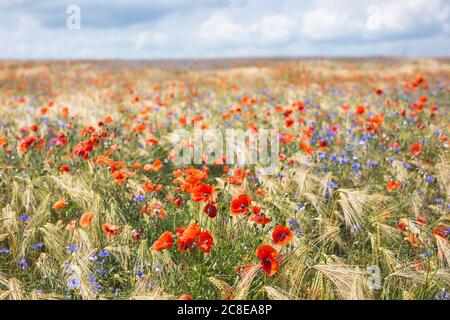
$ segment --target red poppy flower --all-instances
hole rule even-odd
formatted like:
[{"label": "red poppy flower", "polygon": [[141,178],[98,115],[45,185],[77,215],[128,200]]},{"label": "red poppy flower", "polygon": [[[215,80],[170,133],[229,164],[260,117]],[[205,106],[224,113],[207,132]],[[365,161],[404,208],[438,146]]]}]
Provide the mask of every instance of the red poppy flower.
[{"label": "red poppy flower", "polygon": [[410,153],[414,156],[418,156],[422,151],[422,147],[423,148],[421,143],[415,143],[411,145],[409,151],[410,149]]},{"label": "red poppy flower", "polygon": [[84,228],[88,227],[91,223],[94,217],[93,213],[91,212],[84,212],[80,219],[80,225],[83,229]]},{"label": "red poppy flower", "polygon": [[307,143],[303,141],[301,141],[299,145],[302,150],[306,153],[310,155],[312,155],[314,152],[314,150],[312,146],[311,146]]},{"label": "red poppy flower", "polygon": [[356,107],[355,114],[357,114],[361,115],[365,113],[365,109],[364,106],[360,105]]},{"label": "red poppy flower", "polygon": [[234,174],[232,176],[228,176],[227,179],[229,183],[234,185],[241,184],[245,178],[244,171],[244,169],[242,168],[238,168],[234,170]]},{"label": "red poppy flower", "polygon": [[152,169],[155,171],[159,170],[163,165],[162,161],[158,159],[154,161],[152,165]]},{"label": "red poppy flower", "polygon": [[286,134],[282,134],[280,138],[280,143],[284,144],[288,144],[292,142],[296,139],[296,135],[288,133],[284,133]]},{"label": "red poppy flower", "polygon": [[290,228],[289,228],[285,226],[280,225],[276,226],[272,234],[272,239],[275,244],[280,245],[285,245],[293,239],[293,233]]},{"label": "red poppy flower", "polygon": [[410,244],[411,246],[416,247],[419,245],[419,241],[416,234],[414,234],[411,232],[410,232],[407,238],[405,238]]},{"label": "red poppy flower", "polygon": [[182,294],[179,298],[178,300],[193,300],[192,296],[188,294]]},{"label": "red poppy flower", "polygon": [[182,206],[184,201],[183,200],[181,197],[177,197],[175,200],[175,204],[176,208],[178,208]]},{"label": "red poppy flower", "polygon": [[399,188],[400,188],[401,184],[400,182],[396,181],[389,181],[386,186],[386,188],[388,192],[392,192],[394,189]]},{"label": "red poppy flower", "polygon": [[261,207],[257,206],[253,206],[252,209],[252,213],[254,214],[250,217],[250,221],[253,222],[255,222],[257,224],[266,224],[270,222],[270,219],[263,214],[261,212]]},{"label": "red poppy flower", "polygon": [[119,184],[120,185],[126,182],[127,177],[126,174],[119,170],[120,171],[115,171],[112,175],[114,179],[114,182]]},{"label": "red poppy flower", "polygon": [[178,250],[181,251],[185,252],[192,248],[196,239],[200,234],[201,230],[199,225],[194,223],[195,224],[192,224],[186,228],[177,228],[177,235],[178,237],[177,242],[178,246]]},{"label": "red poppy flower", "polygon": [[274,275],[277,271],[279,267],[279,265],[275,258],[278,256],[278,252],[276,249],[269,245],[261,245],[257,248],[256,252],[256,256],[260,261],[261,266],[265,273],[270,276]]},{"label": "red poppy flower", "polygon": [[438,225],[438,226],[434,228],[433,238],[434,237],[438,236],[446,239],[448,237],[450,233],[448,232],[449,228],[444,225]]},{"label": "red poppy flower", "polygon": [[206,184],[202,184],[193,189],[192,195],[192,198],[196,203],[201,202],[208,202],[211,197],[214,191],[214,187],[210,185]]},{"label": "red poppy flower", "polygon": [[120,227],[115,225],[105,224],[103,224],[102,227],[102,231],[106,234],[111,237],[113,237],[119,234],[120,232]]},{"label": "red poppy flower", "polygon": [[286,128],[290,128],[294,125],[295,121],[291,118],[287,118],[286,120],[285,118],[285,126]]},{"label": "red poppy flower", "polygon": [[165,231],[159,238],[159,239],[154,242],[153,245],[153,249],[156,251],[160,251],[163,249],[172,248],[174,244],[173,240],[173,236],[172,232],[168,231]]},{"label": "red poppy flower", "polygon": [[74,154],[83,158],[84,159],[88,159],[89,157],[89,153],[93,150],[94,144],[94,142],[90,140],[88,140],[77,144],[74,148]]},{"label": "red poppy flower", "polygon": [[71,171],[71,169],[69,165],[65,164],[60,167],[60,172],[63,173],[70,173]]},{"label": "red poppy flower", "polygon": [[27,152],[29,148],[35,144],[37,140],[38,140],[36,136],[28,136],[24,138],[20,144],[20,148],[19,146],[20,152],[25,153]]},{"label": "red poppy flower", "polygon": [[214,243],[214,239],[208,230],[201,232],[199,236],[198,235],[196,244],[199,249],[206,253],[209,253],[211,249],[211,247]]},{"label": "red poppy flower", "polygon": [[54,203],[54,205],[52,207],[53,209],[58,210],[62,208],[68,204],[68,203],[65,199],[61,199]]},{"label": "red poppy flower", "polygon": [[57,135],[55,145],[58,146],[66,146],[68,144],[67,135],[66,136],[65,132],[62,131]]},{"label": "red poppy flower", "polygon": [[214,201],[210,201],[204,208],[204,212],[211,218],[212,218],[216,217],[217,213],[217,207]]},{"label": "red poppy flower", "polygon": [[249,212],[249,207],[251,203],[252,200],[250,196],[246,194],[241,194],[236,198],[232,200],[231,205],[231,213],[232,215],[236,215],[245,214]]},{"label": "red poppy flower", "polygon": [[0,147],[6,148],[8,145],[8,141],[6,137],[4,136],[0,136]]},{"label": "red poppy flower", "polygon": [[161,202],[157,200],[153,200],[150,204],[148,208],[149,212],[151,216],[155,216],[156,215],[161,218],[165,218],[167,217],[167,213],[165,211],[163,206]]},{"label": "red poppy flower", "polygon": [[253,214],[250,218],[250,221],[255,223],[259,225],[264,225],[269,223],[270,222],[270,218],[268,218],[265,214],[261,213],[255,213],[257,214]]},{"label": "red poppy flower", "polygon": [[75,220],[70,221],[68,224],[67,224],[65,229],[71,232],[75,230],[77,225],[77,221]]},{"label": "red poppy flower", "polygon": [[416,221],[420,224],[426,224],[426,219],[422,216],[418,215],[416,218]]},{"label": "red poppy flower", "polygon": [[132,242],[133,244],[139,241],[141,238],[143,234],[143,231],[134,229],[133,231],[132,229],[131,236]]},{"label": "red poppy flower", "polygon": [[397,225],[397,229],[401,231],[404,231],[407,227],[407,220],[405,219],[400,219],[399,223]]}]

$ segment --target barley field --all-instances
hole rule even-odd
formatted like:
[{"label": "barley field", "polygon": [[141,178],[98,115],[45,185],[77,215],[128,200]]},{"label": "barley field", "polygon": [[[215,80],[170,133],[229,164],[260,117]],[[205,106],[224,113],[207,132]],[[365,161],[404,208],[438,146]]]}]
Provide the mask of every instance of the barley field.
[{"label": "barley field", "polygon": [[[449,149],[450,63],[448,59],[279,59],[178,61],[77,61],[29,62],[1,61],[0,73],[0,299],[383,299],[449,300],[450,280],[450,165]],[[188,134],[183,141],[175,141],[172,134],[181,128],[189,133],[216,128],[258,131],[271,128],[279,130],[278,168],[271,174],[261,174],[260,164],[232,163],[225,157],[203,159],[203,163],[175,164],[174,146],[193,144]]]}]

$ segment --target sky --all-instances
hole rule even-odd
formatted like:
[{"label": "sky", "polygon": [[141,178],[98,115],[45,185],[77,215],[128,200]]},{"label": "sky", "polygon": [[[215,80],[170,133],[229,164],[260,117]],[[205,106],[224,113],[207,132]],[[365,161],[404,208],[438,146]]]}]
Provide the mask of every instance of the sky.
[{"label": "sky", "polygon": [[342,0],[336,1],[316,0],[134,0],[0,0],[0,59],[162,59],[252,57],[367,56],[450,56],[450,0]]}]

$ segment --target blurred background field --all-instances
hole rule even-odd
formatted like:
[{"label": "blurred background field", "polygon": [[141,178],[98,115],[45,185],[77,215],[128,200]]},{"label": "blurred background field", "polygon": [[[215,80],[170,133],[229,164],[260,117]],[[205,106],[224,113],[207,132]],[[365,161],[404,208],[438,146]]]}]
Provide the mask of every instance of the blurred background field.
[{"label": "blurred background field", "polygon": [[[0,71],[0,299],[10,299],[214,299],[447,299],[450,288],[450,161],[448,148],[450,91],[450,66],[448,58],[389,58],[289,59],[174,60],[154,61],[1,61]],[[222,158],[210,165],[175,166],[173,162],[171,133],[182,127],[190,131],[199,123],[203,128],[246,129],[280,128],[280,168],[273,176],[261,176],[254,165],[223,164]],[[180,250],[180,228],[197,225],[214,239],[205,244],[197,237],[189,250]],[[252,198],[243,214],[233,214],[233,202],[244,194]],[[380,287],[373,289],[367,267],[378,266]],[[197,189],[205,184],[215,189],[204,199],[195,201]],[[162,250],[154,245],[166,230],[174,236]],[[273,232],[279,226],[287,227],[287,243],[278,242]],[[277,253],[260,258],[255,251],[262,245],[270,245]],[[218,216],[210,217],[207,205],[214,206]],[[186,181],[195,176],[195,184]]]}]

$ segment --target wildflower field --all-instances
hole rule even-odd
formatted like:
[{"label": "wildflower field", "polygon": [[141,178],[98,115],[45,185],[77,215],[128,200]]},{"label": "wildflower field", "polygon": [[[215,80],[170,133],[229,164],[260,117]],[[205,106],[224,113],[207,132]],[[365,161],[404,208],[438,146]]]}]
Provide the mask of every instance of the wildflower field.
[{"label": "wildflower field", "polygon": [[[449,149],[450,63],[448,59],[312,59],[203,61],[189,64],[170,62],[0,62],[0,299],[450,299],[450,164]],[[203,159],[203,163],[175,164],[174,146],[193,144],[188,134],[183,141],[174,141],[172,133],[181,128],[190,132],[201,129],[279,130],[278,167],[270,174],[261,174],[259,164],[238,163],[224,157]]]}]

